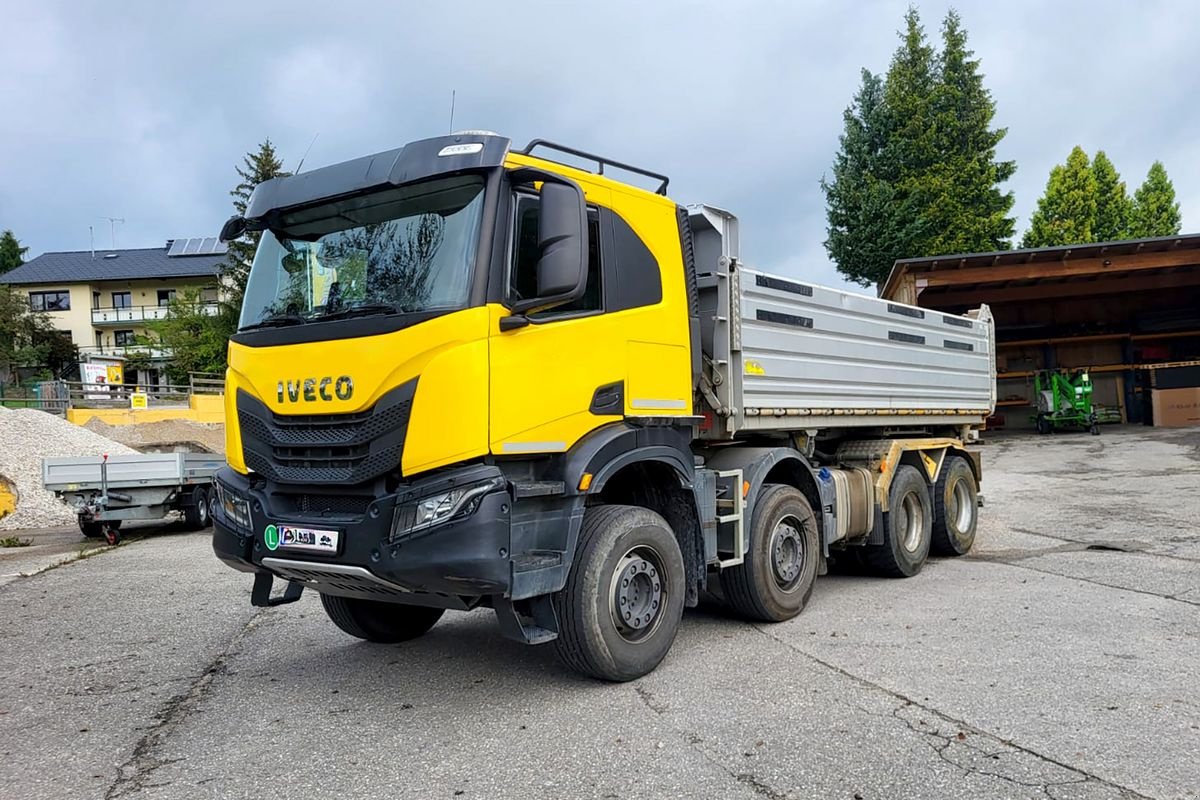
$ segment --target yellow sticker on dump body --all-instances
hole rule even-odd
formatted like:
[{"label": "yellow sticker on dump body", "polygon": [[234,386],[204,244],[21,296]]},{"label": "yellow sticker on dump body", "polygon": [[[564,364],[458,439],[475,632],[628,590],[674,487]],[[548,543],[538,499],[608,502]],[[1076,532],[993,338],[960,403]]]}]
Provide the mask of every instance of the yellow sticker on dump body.
[{"label": "yellow sticker on dump body", "polygon": [[752,375],[765,376],[766,373],[764,368],[757,361],[751,360],[746,360],[744,369],[746,374]]}]

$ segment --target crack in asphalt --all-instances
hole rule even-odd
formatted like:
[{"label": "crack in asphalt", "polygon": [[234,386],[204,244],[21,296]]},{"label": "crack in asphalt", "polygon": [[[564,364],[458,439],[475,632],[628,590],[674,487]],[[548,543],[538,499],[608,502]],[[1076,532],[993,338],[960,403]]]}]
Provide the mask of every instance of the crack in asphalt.
[{"label": "crack in asphalt", "polygon": [[[1154,800],[1153,798],[1024,746],[978,728],[921,703],[901,693],[846,670],[809,653],[757,625],[750,625],[751,629],[773,641],[823,667],[864,686],[878,690],[900,701],[900,705],[892,711],[891,716],[905,723],[909,729],[924,735],[933,735],[946,743],[942,746],[933,748],[942,759],[969,774],[989,775],[1016,784],[1040,789],[1051,798],[1048,789],[1052,787],[1090,782],[1118,791],[1121,797],[1131,800]],[[1003,775],[990,773],[952,761],[944,751],[953,744],[963,744],[958,738],[958,733],[969,732],[973,734],[988,737],[1004,746],[1080,776],[1080,780],[1026,784]],[[953,736],[948,738],[934,732],[914,728],[910,721],[900,716],[899,712],[906,707],[914,707],[960,729]],[[982,753],[978,748],[970,748]]]},{"label": "crack in asphalt", "polygon": [[260,622],[266,609],[260,609],[237,630],[224,647],[200,674],[192,677],[192,682],[185,691],[168,699],[155,714],[156,721],[147,728],[135,745],[129,758],[118,767],[116,777],[104,794],[104,800],[113,800],[145,789],[169,785],[170,781],[163,783],[150,783],[149,779],[159,769],[182,760],[158,757],[155,753],[178,727],[194,713],[217,677],[226,673],[228,659],[235,654],[240,643]]},{"label": "crack in asphalt", "polygon": [[[676,733],[682,734],[684,743],[708,762],[737,782],[749,787],[756,793],[771,800],[789,800],[789,794],[782,792],[752,773],[735,771],[701,746],[703,741],[696,733],[676,729]],[[655,695],[648,689],[639,685],[633,685],[634,693],[650,711],[659,716],[665,716],[669,710],[669,706],[656,701]]]}]

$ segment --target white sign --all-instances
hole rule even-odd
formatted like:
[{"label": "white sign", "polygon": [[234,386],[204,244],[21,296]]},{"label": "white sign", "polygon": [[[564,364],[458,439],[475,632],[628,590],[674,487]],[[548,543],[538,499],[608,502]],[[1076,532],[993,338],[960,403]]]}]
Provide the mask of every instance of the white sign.
[{"label": "white sign", "polygon": [[82,363],[80,366],[82,382],[85,386],[87,399],[95,399],[100,400],[109,399],[110,393],[108,386],[108,380],[107,365],[95,363]]}]

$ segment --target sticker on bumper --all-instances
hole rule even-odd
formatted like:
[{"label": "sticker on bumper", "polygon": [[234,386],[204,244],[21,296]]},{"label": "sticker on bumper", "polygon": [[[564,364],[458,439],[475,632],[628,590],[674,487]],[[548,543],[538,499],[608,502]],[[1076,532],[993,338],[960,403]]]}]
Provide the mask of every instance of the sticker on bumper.
[{"label": "sticker on bumper", "polygon": [[[339,531],[311,529],[280,525],[277,534],[279,548],[327,553],[337,553],[339,540]],[[270,549],[270,539],[268,538],[268,546]]]}]

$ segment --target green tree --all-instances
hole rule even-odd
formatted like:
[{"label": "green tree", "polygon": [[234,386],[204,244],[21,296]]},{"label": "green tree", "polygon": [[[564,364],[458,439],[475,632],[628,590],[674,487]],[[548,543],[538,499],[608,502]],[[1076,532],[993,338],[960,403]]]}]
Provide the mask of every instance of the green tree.
[{"label": "green tree", "polygon": [[64,355],[61,345],[62,335],[56,332],[47,314],[31,310],[27,292],[7,285],[0,285],[0,383],[9,383],[18,367],[52,368],[48,359],[52,354],[57,358],[69,358],[70,354]]},{"label": "green tree", "polygon": [[1129,238],[1141,238],[1177,235],[1181,228],[1181,215],[1174,188],[1161,162],[1155,161],[1150,167],[1146,179],[1134,194],[1129,233]]},{"label": "green tree", "polygon": [[24,256],[29,248],[21,246],[11,230],[5,230],[0,236],[0,275],[8,272],[24,263]]},{"label": "green tree", "polygon": [[991,127],[996,107],[990,93],[984,86],[979,61],[967,46],[967,34],[956,11],[950,10],[943,22],[939,80],[935,86],[932,101],[932,125],[935,159],[920,180],[926,200],[923,214],[928,226],[928,238],[920,243],[921,255],[1006,250],[1014,233],[1015,220],[1008,215],[1014,203],[1013,193],[1001,191],[998,185],[1012,178],[1016,169],[1016,162],[996,160],[996,149],[1008,130]]},{"label": "green tree", "polygon": [[827,251],[845,277],[864,285],[883,282],[897,258],[1005,248],[1013,230],[1013,220],[1007,216],[1013,202],[1012,194],[999,191],[998,185],[1013,176],[1015,163],[995,161],[995,149],[1007,131],[990,127],[995,109],[957,13],[950,12],[943,23],[941,55],[929,44],[915,7],[905,14],[905,28],[884,80],[864,69],[861,86],[844,115],[844,129],[829,179],[820,182],[827,199]]},{"label": "green tree", "polygon": [[1094,241],[1100,242],[1121,240],[1128,237],[1132,205],[1127,193],[1125,184],[1105,152],[1101,150],[1096,152],[1091,168],[1096,182],[1096,215],[1092,232]]},{"label": "green tree", "polygon": [[1021,243],[1021,247],[1044,247],[1093,242],[1097,211],[1097,183],[1087,155],[1080,146],[1075,146],[1069,155],[1065,165],[1057,165],[1052,169],[1045,192],[1040,199],[1030,221],[1030,226]]},{"label": "green tree", "polygon": [[[230,193],[237,214],[245,214],[253,189],[259,184],[272,178],[291,174],[283,170],[283,164],[276,151],[269,138],[262,142],[257,150],[244,156],[243,163],[235,168],[240,181]],[[240,310],[251,265],[261,234],[257,232],[252,232],[228,244],[228,255],[220,273],[226,294],[225,302],[231,307],[235,321]]]},{"label": "green tree", "polygon": [[167,316],[163,319],[147,324],[158,341],[147,340],[138,343],[148,347],[161,346],[170,350],[172,354],[166,369],[172,383],[184,384],[192,372],[224,372],[226,365],[226,354],[229,331],[236,329],[236,318],[229,307],[221,305],[216,314],[209,313],[213,304],[204,302],[199,288],[189,288],[180,292],[170,301]]}]

